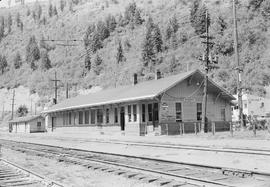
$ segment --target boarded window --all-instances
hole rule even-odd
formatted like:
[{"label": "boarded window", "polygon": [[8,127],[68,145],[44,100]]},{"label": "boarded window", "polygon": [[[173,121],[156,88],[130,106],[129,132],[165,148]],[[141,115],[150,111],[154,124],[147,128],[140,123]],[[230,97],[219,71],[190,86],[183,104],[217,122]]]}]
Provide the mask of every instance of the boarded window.
[{"label": "boarded window", "polygon": [[176,122],[182,122],[182,107],[181,103],[176,103],[175,106],[176,111],[175,109],[176,112]]},{"label": "boarded window", "polygon": [[128,121],[131,122],[131,105],[128,105]]},{"label": "boarded window", "polygon": [[197,103],[197,120],[200,121],[202,120],[202,103]]},{"label": "boarded window", "polygon": [[109,123],[109,109],[106,109],[106,123]]},{"label": "boarded window", "polygon": [[84,114],[86,115],[84,115],[85,123],[85,124],[89,124],[89,111],[87,109],[87,112],[86,110]]},{"label": "boarded window", "polygon": [[68,121],[69,119],[69,125],[71,125],[72,117],[71,116],[71,112],[68,113],[68,119],[69,117]]},{"label": "boarded window", "polygon": [[83,124],[83,112],[81,111],[79,111],[79,124]]},{"label": "boarded window", "polygon": [[103,110],[102,109],[98,109],[97,112],[97,123],[103,123]]},{"label": "boarded window", "polygon": [[118,123],[118,110],[119,109],[115,108],[114,113],[114,119],[115,123]]},{"label": "boarded window", "polygon": [[158,109],[159,111],[158,107],[158,103],[154,103],[154,121],[158,121],[159,120],[159,116]]},{"label": "boarded window", "polygon": [[153,119],[153,113],[152,108],[152,104],[148,104],[148,121],[152,121]]},{"label": "boarded window", "polygon": [[222,110],[221,108],[221,120],[224,121],[226,120],[225,111],[224,107]]},{"label": "boarded window", "polygon": [[137,105],[133,105],[133,121],[136,122],[137,120]]},{"label": "boarded window", "polygon": [[95,124],[95,110],[91,110],[91,124]]},{"label": "boarded window", "polygon": [[146,107],[145,109],[145,104],[142,104],[142,122],[145,122],[145,116],[146,110],[145,112]]}]

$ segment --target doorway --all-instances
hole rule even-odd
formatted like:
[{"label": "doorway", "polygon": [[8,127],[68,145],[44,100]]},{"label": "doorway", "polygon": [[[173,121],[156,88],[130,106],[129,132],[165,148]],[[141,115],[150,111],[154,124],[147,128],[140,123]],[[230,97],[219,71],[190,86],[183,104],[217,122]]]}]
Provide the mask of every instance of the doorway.
[{"label": "doorway", "polygon": [[52,117],[51,120],[52,118],[52,132],[55,126],[56,118],[57,117]]},{"label": "doorway", "polygon": [[121,107],[120,114],[120,119],[121,131],[125,131],[125,108],[123,107]]}]

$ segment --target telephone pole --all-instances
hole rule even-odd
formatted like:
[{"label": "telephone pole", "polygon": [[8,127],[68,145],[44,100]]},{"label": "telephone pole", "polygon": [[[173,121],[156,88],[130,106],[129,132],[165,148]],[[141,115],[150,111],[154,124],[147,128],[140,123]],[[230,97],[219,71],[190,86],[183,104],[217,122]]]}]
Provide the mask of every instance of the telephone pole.
[{"label": "telephone pole", "polygon": [[233,0],[233,8],[234,26],[234,45],[235,55],[235,59],[237,66],[236,70],[238,71],[237,81],[237,85],[238,103],[239,117],[241,128],[242,130],[244,126],[243,119],[243,115],[242,98],[242,86],[241,73],[243,70],[240,63],[239,59],[238,44],[238,35],[237,26],[236,9],[235,0]]},{"label": "telephone pole", "polygon": [[207,104],[208,86],[208,73],[210,69],[215,69],[219,67],[213,65],[218,63],[217,57],[214,59],[212,59],[212,57],[210,54],[210,45],[213,45],[214,43],[209,41],[214,38],[210,36],[209,35],[209,28],[208,30],[209,24],[208,12],[206,9],[206,18],[205,16],[206,22],[206,35],[203,35],[199,37],[206,39],[202,43],[206,45],[205,56],[204,54],[200,60],[204,62],[205,68],[204,81],[203,100],[202,108],[201,131],[203,133],[207,131],[207,121],[208,123],[207,114]]},{"label": "telephone pole", "polygon": [[66,86],[66,99],[70,98],[69,97],[69,83],[67,81]]},{"label": "telephone pole", "polygon": [[54,81],[55,86],[54,84],[55,94],[55,98],[53,100],[53,104],[57,104],[57,88],[58,90],[57,82],[61,81],[57,79],[57,73],[55,70],[55,79],[54,79],[50,81]]},{"label": "telephone pole", "polygon": [[14,105],[15,95],[15,89],[13,89],[12,103],[12,112],[11,121],[13,119],[14,113],[14,107],[15,103]]}]

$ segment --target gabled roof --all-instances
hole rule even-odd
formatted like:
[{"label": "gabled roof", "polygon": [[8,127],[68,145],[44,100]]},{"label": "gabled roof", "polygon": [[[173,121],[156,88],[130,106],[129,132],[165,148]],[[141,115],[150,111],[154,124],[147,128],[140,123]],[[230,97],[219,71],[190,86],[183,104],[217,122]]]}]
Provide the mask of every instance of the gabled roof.
[{"label": "gabled roof", "polygon": [[[85,95],[81,95],[74,98],[67,99],[60,103],[53,106],[49,109],[42,113],[49,113],[59,111],[69,110],[87,107],[100,106],[100,105],[113,104],[125,102],[136,101],[141,100],[152,99],[156,97],[174,86],[192,75],[198,73],[203,76],[202,72],[198,70],[194,70],[183,73],[163,78],[156,80],[147,81],[133,85],[128,85],[110,89],[106,89],[98,92]],[[223,92],[226,92],[229,97],[231,101],[235,98],[231,95],[222,88],[216,85],[213,85]]]},{"label": "gabled roof", "polygon": [[16,118],[12,120],[9,121],[9,123],[12,123],[25,122],[31,121],[40,117],[43,117],[40,115],[36,115],[32,116],[29,116]]}]

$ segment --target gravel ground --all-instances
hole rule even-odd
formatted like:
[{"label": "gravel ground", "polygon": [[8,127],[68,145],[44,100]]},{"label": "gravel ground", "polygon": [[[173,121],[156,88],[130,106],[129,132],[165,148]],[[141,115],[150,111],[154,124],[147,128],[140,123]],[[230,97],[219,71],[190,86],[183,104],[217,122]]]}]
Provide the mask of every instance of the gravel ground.
[{"label": "gravel ground", "polygon": [[93,170],[83,167],[75,165],[63,163],[63,162],[60,163],[55,160],[41,157],[35,156],[20,152],[7,149],[2,149],[2,157],[10,161],[28,169],[45,176],[50,179],[57,181],[67,186],[86,187],[84,186],[91,187],[151,187],[155,186],[151,184],[142,183],[138,181],[130,179],[127,179],[121,176],[112,175],[106,174],[108,173]]}]

